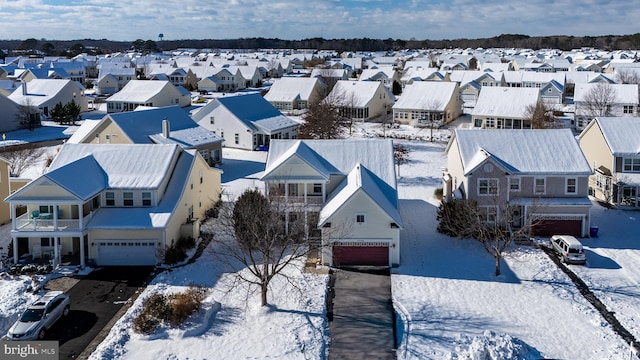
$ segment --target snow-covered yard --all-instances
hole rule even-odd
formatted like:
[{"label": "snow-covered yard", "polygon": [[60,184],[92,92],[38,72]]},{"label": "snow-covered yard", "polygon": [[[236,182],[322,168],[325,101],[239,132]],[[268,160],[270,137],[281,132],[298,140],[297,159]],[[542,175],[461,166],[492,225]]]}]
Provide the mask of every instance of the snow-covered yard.
[{"label": "snow-covered yard", "polygon": [[[401,166],[398,186],[404,229],[401,233],[401,266],[393,270],[392,280],[393,294],[398,313],[398,359],[483,359],[490,354],[495,359],[583,358],[598,359],[629,359],[630,348],[583,297],[569,279],[541,250],[530,247],[516,247],[505,257],[502,276],[494,277],[493,259],[474,241],[448,238],[436,232],[436,199],[433,191],[441,186],[442,168],[447,164],[443,151],[449,130],[435,131],[434,137],[438,142],[429,142],[430,129],[417,130],[407,127],[387,130],[410,150],[410,162]],[[330,342],[326,317],[325,298],[327,276],[307,274],[291,268],[293,281],[306,290],[301,293],[280,278],[275,280],[269,298],[271,307],[259,308],[259,293],[248,297],[245,287],[233,285],[233,278],[208,251],[197,262],[159,275],[118,322],[92,355],[93,359],[126,358],[130,359],[243,358],[325,359]],[[594,204],[592,211],[593,223],[599,226],[600,238],[582,240],[587,250],[588,266],[570,266],[635,336],[640,338],[640,245],[635,234],[637,227],[636,212],[609,210]],[[164,329],[151,336],[136,335],[131,329],[131,320],[141,309],[142,300],[155,292],[175,292],[184,290],[192,282],[210,289],[202,311],[180,329]],[[224,148],[223,199],[234,199],[247,187],[264,188],[260,178],[266,157],[266,152],[249,152]],[[33,297],[24,294],[28,278],[17,281],[0,280],[0,317],[15,317]],[[373,124],[358,124],[353,137],[375,137],[382,133],[382,126]],[[0,323],[5,332],[8,324]]]}]

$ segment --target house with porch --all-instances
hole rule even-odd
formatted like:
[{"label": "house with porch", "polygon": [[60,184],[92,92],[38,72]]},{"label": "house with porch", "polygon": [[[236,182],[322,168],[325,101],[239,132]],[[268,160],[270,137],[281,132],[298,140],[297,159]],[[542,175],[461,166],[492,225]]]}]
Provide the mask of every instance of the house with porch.
[{"label": "house with porch", "polygon": [[224,139],[224,146],[248,150],[266,150],[272,139],[297,139],[299,123],[284,115],[258,93],[216,97],[191,115],[192,119],[203,127]]},{"label": "house with porch", "polygon": [[48,258],[58,264],[63,256],[76,255],[82,267],[93,263],[99,266],[153,266],[163,261],[163,252],[182,237],[199,238],[199,221],[218,198],[221,191],[221,170],[209,167],[196,150],[184,150],[177,145],[119,144],[65,144],[58,153],[46,172],[4,199],[10,206],[12,225],[13,258],[16,263],[21,254],[29,254],[34,258]]},{"label": "house with porch", "polygon": [[443,181],[444,202],[456,199],[467,199],[476,201],[481,215],[487,222],[507,221],[514,230],[524,228],[534,236],[549,236],[555,234],[566,234],[583,237],[589,235],[591,202],[588,196],[589,180],[592,170],[570,129],[545,129],[535,130],[513,129],[456,129],[445,150],[447,157],[447,167],[444,172]]},{"label": "house with porch", "polygon": [[640,207],[640,154],[640,117],[596,117],[579,135],[578,140],[587,160],[592,167],[594,173],[590,178],[589,186],[592,196],[601,201],[621,207],[636,209]]},{"label": "house with porch", "polygon": [[186,150],[196,150],[211,167],[222,163],[222,147],[223,139],[195,122],[186,112],[178,106],[143,109],[139,107],[136,111],[128,112],[107,114],[100,121],[85,121],[67,142],[72,143],[117,144],[174,144]]},{"label": "house with porch", "polygon": [[462,103],[460,94],[460,90],[456,82],[448,82],[420,81],[406,86],[402,95],[393,106],[393,118],[395,122],[417,126],[438,127],[459,117],[462,113]]},{"label": "house with porch", "polygon": [[371,265],[382,266],[400,265],[400,231],[403,227],[399,211],[395,167],[393,157],[393,144],[391,140],[373,139],[359,140],[341,139],[337,140],[274,140],[270,146],[263,178],[268,196],[282,198],[287,207],[287,216],[307,219],[308,233],[321,243],[321,263],[330,266]]},{"label": "house with porch", "polygon": [[325,88],[324,84],[317,78],[284,77],[275,80],[264,97],[266,100],[279,110],[283,111],[304,110],[308,108],[310,104],[320,101],[320,97]]},{"label": "house with porch", "polygon": [[535,88],[505,87],[482,87],[476,104],[471,113],[472,119],[472,123],[475,128],[494,129],[531,129],[532,125],[531,121],[528,117],[527,111],[528,107],[536,105],[541,100],[539,89]]},{"label": "house with porch", "polygon": [[365,121],[385,115],[392,110],[391,108],[395,101],[395,97],[391,92],[382,82],[374,81],[362,81],[338,80],[327,97],[324,101],[335,101],[335,104],[343,117],[349,118],[360,121]]},{"label": "house with porch", "polygon": [[166,80],[130,80],[120,91],[106,99],[108,113],[124,112],[135,110],[138,106],[157,107],[164,107],[177,105],[181,107],[186,107],[191,105],[191,97],[189,92],[182,87],[177,87]]}]

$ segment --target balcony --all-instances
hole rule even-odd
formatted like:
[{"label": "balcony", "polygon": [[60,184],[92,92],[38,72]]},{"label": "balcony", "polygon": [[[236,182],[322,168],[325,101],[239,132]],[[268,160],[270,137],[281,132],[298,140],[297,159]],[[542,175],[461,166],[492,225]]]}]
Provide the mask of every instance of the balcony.
[{"label": "balcony", "polygon": [[[34,218],[27,213],[22,215],[15,219],[15,229],[20,232],[30,232],[35,231],[50,232],[59,231],[57,232],[68,231],[75,231],[80,230],[80,219],[57,219],[57,230],[55,226],[55,220],[48,216],[42,216]],[[83,218],[83,224],[86,224],[90,220],[91,213]]]}]

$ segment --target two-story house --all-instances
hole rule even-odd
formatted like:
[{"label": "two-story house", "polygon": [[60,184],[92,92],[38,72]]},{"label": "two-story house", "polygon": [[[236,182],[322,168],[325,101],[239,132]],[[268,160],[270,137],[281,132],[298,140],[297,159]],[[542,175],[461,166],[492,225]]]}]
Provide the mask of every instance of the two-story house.
[{"label": "two-story house", "polygon": [[620,84],[598,83],[588,83],[584,84],[575,84],[575,92],[574,96],[575,110],[575,126],[577,130],[582,131],[596,116],[605,117],[638,116],[639,98],[639,91],[638,84]]},{"label": "two-story house", "polygon": [[[475,200],[486,221],[510,221],[513,228],[528,228],[533,235],[546,236],[554,234],[569,234],[582,237],[589,234],[591,201],[588,197],[588,179],[592,171],[570,129],[521,130],[511,129],[492,130],[478,129],[456,129],[446,148],[447,166],[444,175],[444,190],[445,202],[455,198]],[[507,219],[499,219],[505,210],[510,212]]]},{"label": "two-story house", "polygon": [[265,171],[261,179],[265,182],[267,195],[282,197],[288,206],[287,216],[304,217],[307,221],[311,236],[319,229],[321,241],[321,258],[323,263],[330,266],[365,265],[392,266],[400,263],[400,232],[402,221],[399,213],[395,170],[392,141],[375,139],[359,140],[273,140],[269,150]]},{"label": "two-story house", "polygon": [[640,207],[640,153],[640,117],[596,117],[581,133],[578,138],[581,148],[593,169],[594,173],[590,180],[590,189],[593,196],[599,200],[619,206],[636,208]]},{"label": "two-story house", "polygon": [[197,238],[199,234],[199,220],[218,198],[221,191],[221,171],[210,167],[195,150],[182,150],[179,146],[155,144],[151,145],[133,144],[106,145],[102,144],[66,144],[61,149],[45,173],[4,199],[10,204],[12,223],[11,231],[14,261],[18,261],[19,247],[35,257],[47,257],[59,263],[62,255],[78,255],[81,267],[91,261],[100,266],[117,265],[155,265],[163,261],[162,253],[183,236]]}]

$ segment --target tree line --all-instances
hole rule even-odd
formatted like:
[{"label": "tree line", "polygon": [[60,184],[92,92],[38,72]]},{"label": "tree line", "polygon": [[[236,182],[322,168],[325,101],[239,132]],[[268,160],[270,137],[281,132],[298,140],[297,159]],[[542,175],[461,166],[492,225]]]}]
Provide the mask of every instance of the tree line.
[{"label": "tree line", "polygon": [[133,41],[114,41],[103,39],[55,40],[29,38],[24,40],[0,40],[0,57],[11,55],[16,51],[24,53],[36,53],[52,56],[74,56],[83,52],[94,54],[101,54],[135,49],[142,52],[166,51],[181,48],[206,49],[244,49],[248,50],[267,49],[297,49],[351,51],[381,51],[428,48],[434,49],[453,48],[519,48],[538,49],[553,48],[564,50],[587,47],[610,50],[640,49],[640,33],[624,35],[580,36],[559,35],[555,36],[531,36],[520,34],[503,34],[489,38],[426,40],[410,39],[375,39],[371,38],[327,39],[319,37],[296,40],[257,37],[230,39],[195,39],[165,40],[137,39]]}]

